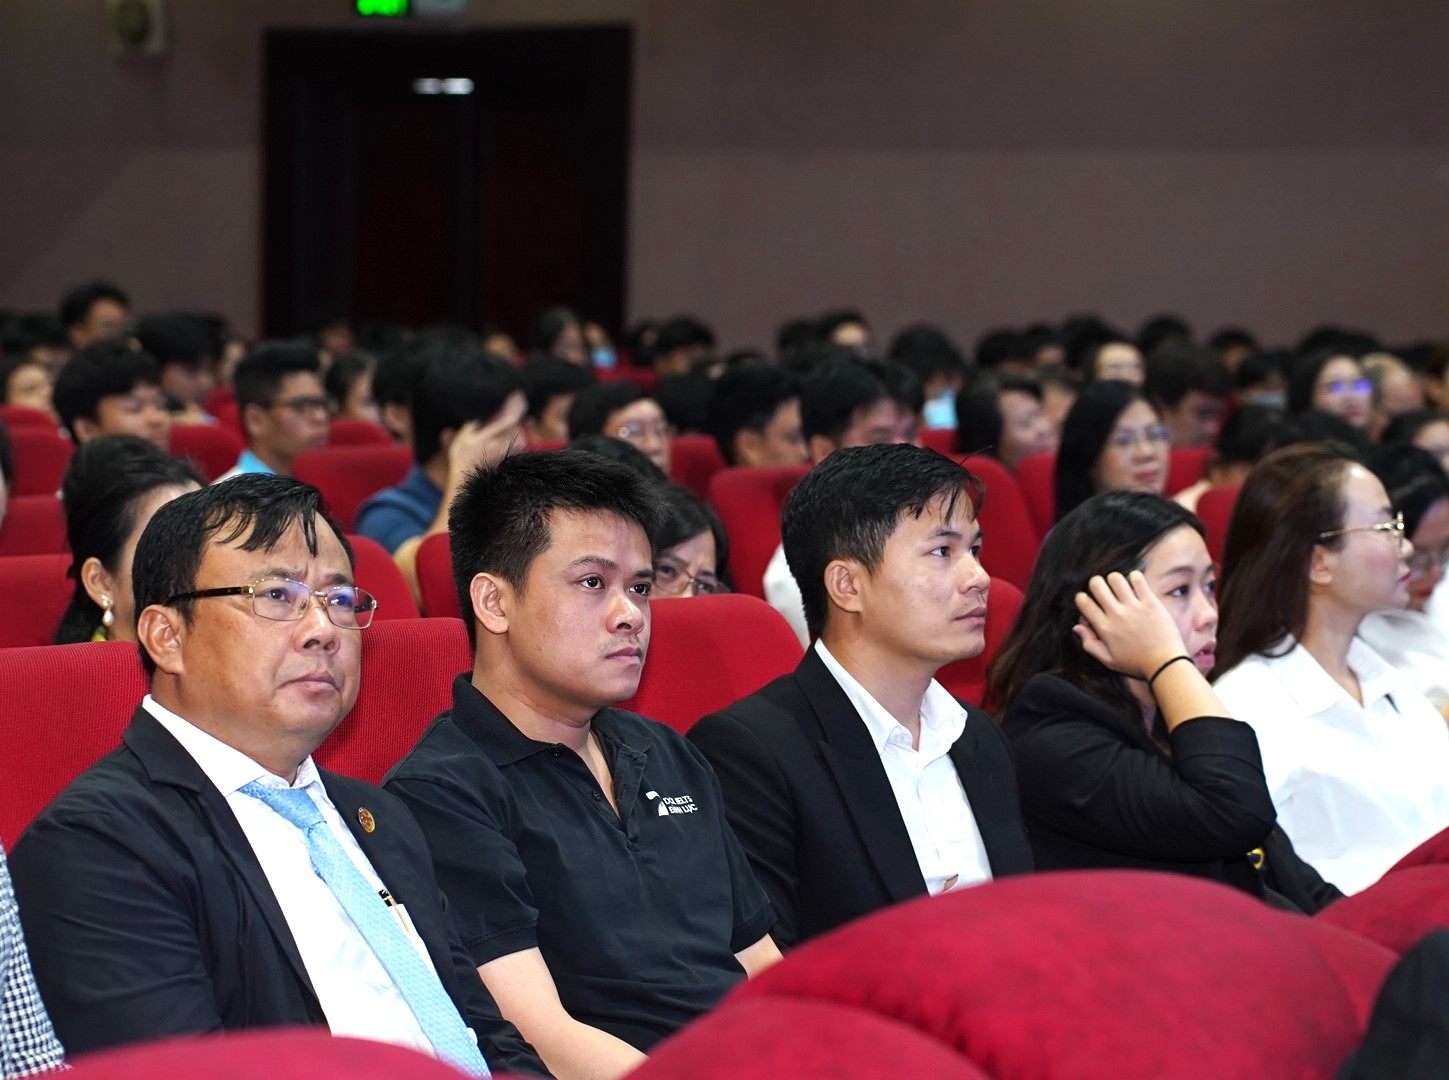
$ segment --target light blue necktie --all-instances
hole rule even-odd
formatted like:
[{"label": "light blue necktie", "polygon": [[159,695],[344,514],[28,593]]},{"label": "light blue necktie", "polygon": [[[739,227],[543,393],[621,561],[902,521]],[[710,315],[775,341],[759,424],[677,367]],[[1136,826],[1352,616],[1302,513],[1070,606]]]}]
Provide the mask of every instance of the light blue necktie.
[{"label": "light blue necktie", "polygon": [[399,921],[358,870],[324,821],[323,815],[305,789],[275,789],[254,781],[241,788],[242,792],[267,804],[273,810],[303,832],[314,871],[327,885],[402,994],[439,1058],[472,1075],[489,1077],[489,1068],[451,999],[409,941]]}]

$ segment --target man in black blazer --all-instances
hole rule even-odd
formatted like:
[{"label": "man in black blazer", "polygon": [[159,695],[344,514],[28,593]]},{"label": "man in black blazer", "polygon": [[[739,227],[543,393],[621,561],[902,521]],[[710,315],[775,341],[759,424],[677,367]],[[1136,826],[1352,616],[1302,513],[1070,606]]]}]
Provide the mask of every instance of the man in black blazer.
[{"label": "man in black blazer", "polygon": [[782,515],[783,545],[816,641],[794,672],[693,726],[688,736],[709,758],[724,791],[727,815],[779,917],[772,936],[785,948],[894,902],[1032,869],[1008,744],[988,715],[951,697],[933,678],[940,666],[981,652],[989,578],[978,562],[981,536],[974,514],[975,480],[949,458],[908,444],[839,449],[793,490]]},{"label": "man in black blazer", "polygon": [[[493,1068],[542,1073],[537,1057],[497,1012],[459,939],[434,876],[423,835],[402,803],[375,786],[322,771],[309,757],[355,701],[360,671],[360,634],[371,621],[375,600],[352,584],[352,550],[311,487],[288,478],[254,474],[184,496],[159,509],[138,546],[132,568],[141,656],[152,683],[119,747],[74,781],[26,830],[12,854],[13,875],[38,982],[58,1031],[73,1053],[168,1036],[291,1024],[327,1024],[332,1031],[410,1045],[481,1073],[478,1048]],[[320,842],[361,876],[349,902],[314,867]],[[254,793],[261,787],[297,793],[316,821],[299,826]],[[375,890],[382,920],[356,900],[369,900]]]}]

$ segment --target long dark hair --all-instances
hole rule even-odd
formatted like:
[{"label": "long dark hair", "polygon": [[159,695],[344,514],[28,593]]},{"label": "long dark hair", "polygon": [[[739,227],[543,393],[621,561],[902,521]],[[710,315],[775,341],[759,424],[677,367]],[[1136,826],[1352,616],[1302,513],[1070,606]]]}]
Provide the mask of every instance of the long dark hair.
[{"label": "long dark hair", "polygon": [[155,489],[165,486],[201,485],[205,483],[189,463],[171,457],[144,439],[129,435],[107,435],[88,441],[74,452],[65,474],[61,491],[72,563],[67,575],[76,580],[72,598],[56,629],[55,644],[88,642],[101,622],[102,611],[84,588],[81,571],[88,558],[96,557],[110,574],[116,574],[123,549],[135,526],[137,506]]},{"label": "long dark hair", "polygon": [[666,512],[663,522],[654,539],[656,552],[660,554],[707,531],[713,536],[716,552],[715,576],[727,583],[731,583],[728,569],[729,549],[728,537],[720,519],[711,506],[688,489],[675,485],[667,485],[661,492]]},{"label": "long dark hair", "polygon": [[1114,380],[1106,380],[1085,385],[1064,420],[1055,468],[1055,511],[1058,522],[1094,494],[1092,472],[1119,417],[1134,402],[1147,400],[1141,391],[1127,383]]},{"label": "long dark hair", "polygon": [[[1251,470],[1237,497],[1227,533],[1220,584],[1220,617],[1215,678],[1255,654],[1269,655],[1287,635],[1300,638],[1307,624],[1309,604],[1309,564],[1321,534],[1341,527],[1344,513],[1343,482],[1346,471],[1357,462],[1340,447],[1321,443],[1296,443],[1269,454]],[[1342,536],[1320,542],[1329,547],[1341,545]]]},{"label": "long dark hair", "polygon": [[1022,606],[1009,634],[989,666],[986,699],[999,717],[1031,677],[1039,672],[1056,674],[1123,712],[1129,719],[1140,715],[1140,709],[1125,680],[1086,653],[1072,629],[1080,620],[1074,598],[1094,576],[1140,569],[1147,551],[1166,534],[1184,525],[1205,536],[1202,524],[1194,514],[1170,500],[1150,493],[1115,491],[1091,497],[1058,522],[1041,548]]}]

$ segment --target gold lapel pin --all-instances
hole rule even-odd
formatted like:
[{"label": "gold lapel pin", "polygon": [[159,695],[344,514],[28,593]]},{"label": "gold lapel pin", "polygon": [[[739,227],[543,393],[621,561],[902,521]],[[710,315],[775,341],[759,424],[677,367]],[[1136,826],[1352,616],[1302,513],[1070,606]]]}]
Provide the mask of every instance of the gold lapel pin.
[{"label": "gold lapel pin", "polygon": [[373,815],[367,808],[363,807],[358,809],[357,816],[359,823],[365,832],[369,834],[375,831],[376,823]]}]

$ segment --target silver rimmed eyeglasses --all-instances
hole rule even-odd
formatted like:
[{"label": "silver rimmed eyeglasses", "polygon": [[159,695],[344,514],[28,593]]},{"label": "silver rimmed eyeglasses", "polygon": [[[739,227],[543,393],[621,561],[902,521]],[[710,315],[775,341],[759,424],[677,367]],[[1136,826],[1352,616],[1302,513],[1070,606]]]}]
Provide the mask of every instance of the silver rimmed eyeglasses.
[{"label": "silver rimmed eyeglasses", "polygon": [[1350,527],[1327,531],[1320,533],[1318,537],[1320,541],[1356,532],[1373,532],[1390,534],[1395,540],[1401,539],[1405,532],[1405,524],[1403,515],[1400,511],[1389,521],[1367,526]]},{"label": "silver rimmed eyeglasses", "polygon": [[175,595],[165,602],[168,607],[180,601],[239,595],[250,595],[255,615],[275,622],[302,621],[312,598],[321,598],[323,611],[334,625],[347,629],[365,629],[371,624],[378,602],[371,594],[353,585],[337,585],[324,590],[313,590],[307,584],[284,578],[271,578],[244,585],[200,590]]}]

